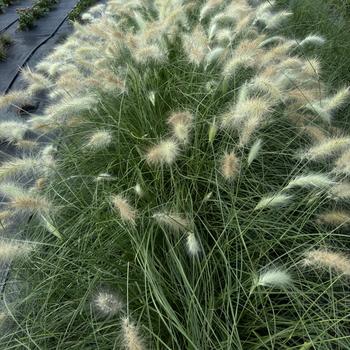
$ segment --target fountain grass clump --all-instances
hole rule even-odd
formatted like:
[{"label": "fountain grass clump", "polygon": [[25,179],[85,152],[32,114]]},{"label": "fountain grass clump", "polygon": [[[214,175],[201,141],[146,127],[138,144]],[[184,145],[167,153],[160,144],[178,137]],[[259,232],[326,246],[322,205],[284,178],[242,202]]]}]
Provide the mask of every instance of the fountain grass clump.
[{"label": "fountain grass clump", "polygon": [[[21,160],[11,160],[2,166],[0,173],[3,183],[0,190],[8,199],[6,222],[17,213],[31,213],[31,220],[24,228],[25,239],[32,249],[13,260],[11,281],[4,294],[5,307],[2,323],[7,326],[1,340],[8,348],[95,349],[347,349],[349,345],[347,309],[349,290],[350,260],[347,250],[350,240],[348,236],[350,185],[347,181],[350,136],[332,125],[349,97],[349,89],[345,87],[333,93],[320,79],[321,65],[314,56],[307,57],[308,48],[322,45],[325,39],[313,34],[297,41],[273,34],[292,14],[276,10],[269,1],[254,6],[245,1],[148,1],[111,1],[105,6],[92,8],[86,17],[87,25],[76,24],[74,34],[37,67],[37,72],[25,71],[28,88],[25,92],[13,92],[0,99],[0,106],[17,105],[33,100],[38,92],[46,90],[51,102],[42,116],[33,115],[27,126],[29,130],[53,140],[36,146],[41,149],[34,156],[22,124],[1,132],[0,137],[27,149]],[[36,180],[26,186],[19,185],[18,180],[33,173]]]}]

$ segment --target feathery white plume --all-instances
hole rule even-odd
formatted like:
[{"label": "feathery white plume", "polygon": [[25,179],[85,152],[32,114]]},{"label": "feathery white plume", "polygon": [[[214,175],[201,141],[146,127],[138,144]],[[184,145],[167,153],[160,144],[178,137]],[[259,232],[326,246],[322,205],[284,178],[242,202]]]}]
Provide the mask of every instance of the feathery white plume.
[{"label": "feathery white plume", "polygon": [[350,174],[350,150],[347,150],[336,160],[335,165],[334,172],[337,173]]},{"label": "feathery white plume", "polygon": [[284,189],[284,190],[296,187],[303,187],[308,188],[312,187],[321,188],[327,188],[335,184],[335,182],[325,174],[310,173],[310,174],[298,176],[291,180],[288,184]]},{"label": "feathery white plume", "polygon": [[257,283],[258,286],[272,287],[283,288],[289,287],[291,286],[293,282],[291,277],[289,273],[286,271],[279,269],[270,269],[260,274]]},{"label": "feathery white plume", "polygon": [[108,147],[112,141],[112,135],[110,131],[106,130],[98,130],[93,133],[89,136],[88,140],[85,145],[85,147],[94,150],[100,150]]},{"label": "feathery white plume", "polygon": [[194,233],[192,232],[187,232],[186,243],[187,248],[189,255],[193,256],[197,256],[201,250],[200,244],[199,243]]},{"label": "feathery white plume", "polygon": [[286,39],[284,37],[280,36],[272,36],[274,37],[270,37],[261,42],[258,46],[259,48],[266,47],[264,46],[269,45],[277,42],[278,43],[282,43],[286,41]]},{"label": "feathery white plume", "polygon": [[204,60],[208,52],[208,39],[202,27],[201,26],[197,26],[192,33],[186,34],[183,37],[184,50],[188,57],[189,61],[199,66]]},{"label": "feathery white plume", "polygon": [[282,194],[276,194],[271,196],[262,198],[258,203],[255,208],[255,210],[268,208],[275,207],[281,207],[285,206],[289,204],[293,197],[294,196]]},{"label": "feathery white plume", "polygon": [[208,65],[209,65],[215,61],[219,60],[222,56],[224,52],[226,52],[227,51],[223,48],[221,47],[217,47],[215,48],[214,48],[207,54],[205,59],[207,64]]},{"label": "feathery white plume", "polygon": [[152,147],[151,147],[146,155],[146,159],[149,164],[172,164],[175,160],[179,152],[179,148],[177,143],[171,139],[167,139]]},{"label": "feathery white plume", "polygon": [[350,275],[350,260],[347,256],[342,253],[323,249],[315,249],[305,253],[305,259],[301,262],[306,266],[313,266],[321,268],[329,268],[333,269],[337,272],[346,275]]},{"label": "feathery white plume", "polygon": [[[272,112],[272,103],[268,99],[260,97],[255,97],[244,99],[239,96],[239,99],[236,104],[232,107],[230,111],[224,114],[222,118],[222,128],[235,129],[240,128],[243,122],[244,124],[248,120],[254,120],[259,121],[263,119],[266,115]],[[247,87],[243,87],[242,91],[247,91]]]},{"label": "feathery white plume", "polygon": [[127,200],[120,195],[113,195],[111,198],[112,203],[114,207],[118,212],[122,220],[123,221],[135,225],[135,222],[137,214],[137,210],[132,207]]},{"label": "feathery white plume", "polygon": [[300,42],[300,46],[304,46],[309,44],[316,45],[322,45],[324,44],[326,40],[321,36],[313,34],[311,34],[306,37]]},{"label": "feathery white plume", "polygon": [[144,192],[140,184],[138,183],[134,186],[134,190],[136,194],[140,197],[142,197],[144,194]]},{"label": "feathery white plume", "polygon": [[350,222],[350,213],[346,211],[340,210],[332,210],[324,212],[318,215],[318,223],[339,227],[342,226],[349,226]]},{"label": "feathery white plume", "polygon": [[265,9],[260,11],[260,13],[257,13],[257,20],[265,24],[266,28],[269,29],[274,29],[280,26],[286,19],[292,15],[292,13],[287,11],[281,11],[274,13],[272,13],[268,7],[265,7]]},{"label": "feathery white plume", "polygon": [[235,178],[238,174],[240,169],[240,162],[238,158],[233,151],[229,153],[225,153],[225,154],[221,162],[221,171],[223,175],[226,180],[231,180]]},{"label": "feathery white plume", "polygon": [[161,225],[163,225],[168,228],[177,233],[177,232],[184,231],[188,230],[190,228],[190,224],[189,220],[185,217],[179,214],[173,213],[163,212],[159,212],[152,215],[153,218]]},{"label": "feathery white plume", "polygon": [[224,0],[208,0],[202,8],[201,7],[199,19],[201,21],[214,11],[216,10],[223,4]]},{"label": "feathery white plume", "polygon": [[107,181],[109,181],[114,180],[114,176],[113,178],[110,174],[106,173],[100,173],[96,178],[96,182]]},{"label": "feathery white plume", "polygon": [[0,109],[7,107],[11,105],[19,106],[27,104],[29,104],[31,96],[29,91],[25,90],[20,90],[22,91],[12,91],[7,94],[4,95],[0,95]]},{"label": "feathery white plume", "polygon": [[135,61],[139,63],[144,64],[148,63],[150,61],[161,62],[165,61],[167,57],[166,54],[162,48],[157,44],[149,44],[145,46],[139,46],[132,50],[133,58],[134,56]]},{"label": "feathery white plume", "polygon": [[122,327],[123,343],[126,349],[129,350],[145,350],[146,348],[144,344],[144,340],[141,337],[139,330],[136,325],[132,322],[130,320],[127,316],[122,319]]},{"label": "feathery white plume", "polygon": [[37,168],[40,163],[37,159],[26,157],[28,158],[24,158],[20,159],[20,158],[5,162],[0,165],[0,179],[2,179],[20,174],[20,175],[24,175],[28,173],[33,172],[38,169]]},{"label": "feathery white plume", "polygon": [[233,40],[234,36],[234,34],[232,30],[230,29],[224,28],[226,29],[221,29],[216,31],[215,36],[215,41],[222,46],[227,46]]},{"label": "feathery white plume", "polygon": [[21,69],[21,76],[29,85],[28,89],[30,93],[30,94],[34,94],[40,91],[48,88],[52,86],[53,84],[50,79],[46,78],[43,74],[34,72],[28,67]]},{"label": "feathery white plume", "polygon": [[350,184],[349,182],[345,182],[343,183],[339,183],[330,188],[330,194],[332,198],[341,200],[350,199]]},{"label": "feathery white plume", "polygon": [[48,211],[51,207],[50,203],[43,197],[37,194],[32,191],[25,189],[13,183],[0,183],[0,192],[9,200],[8,204],[10,208],[21,211],[37,212],[38,211],[44,212]]},{"label": "feathery white plume", "polygon": [[87,95],[88,96],[83,96],[68,98],[65,99],[59,103],[49,107],[46,112],[50,117],[59,122],[64,122],[67,118],[77,114],[84,111],[94,108],[98,102],[95,96],[91,96]]},{"label": "feathery white plume", "polygon": [[2,121],[4,122],[0,122],[0,140],[4,140],[10,142],[14,142],[23,140],[25,134],[29,128],[28,127],[25,123],[23,123],[12,121]]},{"label": "feathery white plume", "polygon": [[344,88],[339,91],[334,95],[330,97],[320,100],[313,101],[305,104],[304,108],[317,114],[325,121],[329,123],[331,121],[334,110],[335,111],[349,99],[350,95],[350,87]]},{"label": "feathery white plume", "polygon": [[189,141],[190,131],[192,127],[193,115],[189,112],[175,112],[177,113],[172,113],[168,119],[167,122],[171,127],[174,135],[177,140],[182,143],[185,144]]},{"label": "feathery white plume", "polygon": [[247,161],[249,166],[255,160],[260,152],[260,151],[262,147],[262,141],[261,139],[257,139],[252,146],[249,152],[248,156],[248,160]]},{"label": "feathery white plume", "polygon": [[334,138],[328,138],[324,140],[312,147],[308,150],[302,154],[302,158],[305,158],[309,160],[317,160],[324,159],[333,155],[341,151],[346,148],[350,145],[350,137],[338,137]]},{"label": "feathery white plume", "polygon": [[100,314],[105,317],[111,317],[117,314],[123,309],[124,305],[122,301],[120,299],[116,294],[109,291],[104,290],[100,290],[93,296],[92,305],[95,310]]},{"label": "feathery white plume", "polygon": [[16,241],[7,241],[1,240],[0,243],[0,262],[10,262],[8,261],[14,258],[25,256],[33,250],[33,246],[28,244],[24,242]]}]

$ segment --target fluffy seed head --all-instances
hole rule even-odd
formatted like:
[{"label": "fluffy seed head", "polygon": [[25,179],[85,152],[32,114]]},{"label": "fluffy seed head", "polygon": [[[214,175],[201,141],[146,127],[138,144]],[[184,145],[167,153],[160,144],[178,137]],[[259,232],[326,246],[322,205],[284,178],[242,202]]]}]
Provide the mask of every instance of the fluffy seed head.
[{"label": "fluffy seed head", "polygon": [[201,9],[200,12],[200,21],[201,21],[211,13],[220,7],[220,5],[225,1],[221,0],[208,0]]},{"label": "fluffy seed head", "polygon": [[248,165],[249,165],[256,159],[259,154],[262,147],[262,141],[261,139],[257,139],[252,146],[249,152],[248,157]]},{"label": "fluffy seed head", "polygon": [[346,182],[342,183],[340,183],[333,186],[330,190],[330,195],[335,199],[343,200],[348,199],[350,199],[350,183]]},{"label": "fluffy seed head", "polygon": [[304,108],[319,115],[323,120],[329,123],[331,121],[334,110],[335,111],[341,106],[349,99],[350,95],[350,87],[339,90],[335,95],[324,99],[320,101],[318,100],[312,101],[304,105]]},{"label": "fluffy seed head", "polygon": [[332,111],[336,109],[342,105],[349,99],[350,95],[350,87],[346,87],[348,88],[343,88],[340,90],[334,95],[326,100],[326,108],[328,111]]},{"label": "fluffy seed head", "polygon": [[350,137],[338,137],[336,138],[329,138],[322,141],[318,144],[312,147],[302,155],[302,159],[303,158],[310,160],[318,160],[327,158],[343,150],[350,145]]},{"label": "fluffy seed head", "polygon": [[206,61],[207,66],[214,62],[218,61],[222,60],[221,59],[227,51],[223,48],[221,47],[217,47],[213,49],[207,54],[205,59]]},{"label": "fluffy seed head", "polygon": [[340,226],[348,226],[350,223],[350,213],[345,211],[339,210],[333,210],[322,213],[318,217],[318,222],[321,223],[328,225],[339,227]]},{"label": "fluffy seed head", "polygon": [[112,141],[112,135],[110,131],[106,130],[99,130],[90,135],[88,140],[84,147],[86,147],[93,150],[100,150],[105,148],[109,146]]},{"label": "fluffy seed head", "polygon": [[175,112],[177,113],[172,113],[168,119],[167,123],[171,126],[173,134],[178,141],[185,144],[189,141],[190,133],[192,126],[193,117],[191,113],[187,112]]},{"label": "fluffy seed head", "polygon": [[24,136],[28,129],[28,127],[26,124],[13,121],[3,121],[5,122],[0,122],[0,140],[2,140],[10,142],[14,142],[23,140]]},{"label": "fluffy seed head", "polygon": [[220,45],[224,46],[231,42],[231,41],[234,37],[234,33],[229,29],[220,29],[222,30],[217,30],[215,33],[215,39]]},{"label": "fluffy seed head", "polygon": [[153,218],[161,225],[165,226],[165,227],[170,229],[176,233],[183,231],[185,231],[189,229],[191,225],[188,219],[184,216],[179,214],[173,213],[162,212],[158,212],[153,215]]},{"label": "fluffy seed head", "polygon": [[122,331],[123,341],[124,345],[127,350],[144,350],[146,349],[144,343],[137,326],[132,322],[130,321],[128,317],[124,317],[122,320]]},{"label": "fluffy seed head", "polygon": [[189,61],[196,65],[200,65],[205,59],[208,51],[208,39],[202,27],[199,24],[193,31],[192,33],[184,35],[183,41],[184,43],[184,50],[188,57]]},{"label": "fluffy seed head", "polygon": [[321,36],[319,35],[311,34],[306,37],[300,42],[300,46],[304,46],[309,44],[314,45],[322,45],[324,44],[326,40]]},{"label": "fluffy seed head", "polygon": [[50,116],[53,119],[58,122],[65,122],[67,118],[68,118],[81,112],[94,108],[98,102],[95,96],[91,96],[87,95],[87,96],[74,97],[65,99],[64,101],[60,101],[60,103],[51,106],[47,109],[46,114]]},{"label": "fluffy seed head", "polygon": [[221,162],[221,171],[223,175],[226,180],[231,180],[235,178],[238,174],[240,169],[240,163],[238,158],[233,151],[225,154]]},{"label": "fluffy seed head", "polygon": [[239,132],[239,147],[243,147],[249,143],[251,139],[253,134],[257,131],[261,124],[262,124],[263,120],[261,117],[252,117],[245,121],[245,122],[242,127],[242,128]]},{"label": "fluffy seed head", "polygon": [[0,186],[0,192],[9,200],[8,204],[10,208],[21,211],[25,211],[34,212],[40,211],[45,212],[49,210],[51,206],[47,199],[31,191],[12,183],[2,183]]},{"label": "fluffy seed head", "polygon": [[346,275],[350,275],[350,259],[345,255],[343,253],[331,251],[323,249],[315,249],[317,250],[312,250],[305,253],[305,257],[302,262],[306,266],[314,266],[320,268],[328,268],[333,269],[337,272]]},{"label": "fluffy seed head", "polygon": [[288,272],[280,269],[272,269],[264,272],[260,274],[256,285],[270,287],[285,288],[291,286],[292,282],[292,278]]},{"label": "fluffy seed head", "polygon": [[148,152],[146,156],[146,159],[149,164],[166,164],[171,165],[175,160],[178,154],[179,150],[178,144],[174,141],[171,139],[167,139],[152,147]]},{"label": "fluffy seed head", "polygon": [[155,44],[149,44],[149,45],[141,47],[135,48],[133,51],[133,56],[136,62],[143,64],[150,62],[148,61],[162,62],[166,60],[166,56],[162,49],[161,49],[159,45]]},{"label": "fluffy seed head", "polygon": [[23,90],[19,91],[12,91],[5,95],[0,95],[0,109],[5,108],[11,105],[19,106],[24,105],[30,103],[30,99],[31,95],[30,95],[29,91]]},{"label": "fluffy seed head", "polygon": [[288,189],[296,187],[303,187],[308,188],[312,187],[321,188],[327,188],[333,185],[334,181],[331,179],[325,174],[316,174],[310,173],[312,174],[298,176],[291,180],[287,186],[283,189]]},{"label": "fluffy seed head", "polygon": [[105,181],[110,181],[114,179],[110,174],[106,173],[101,173],[96,177],[96,181],[98,182]]},{"label": "fluffy seed head", "polygon": [[144,192],[140,184],[138,183],[134,186],[134,190],[136,194],[140,197],[142,197],[144,194]]},{"label": "fluffy seed head", "polygon": [[187,249],[190,256],[197,256],[201,250],[199,243],[194,233],[192,232],[187,232],[186,243]]},{"label": "fluffy seed head", "polygon": [[111,317],[115,315],[120,312],[123,308],[124,306],[122,302],[118,296],[116,294],[109,291],[102,290],[97,292],[94,296],[92,301],[92,305],[97,312],[98,313],[105,317]]},{"label": "fluffy seed head", "polygon": [[338,173],[349,174],[350,174],[350,150],[349,150],[347,151],[346,151],[336,160],[335,165],[334,172]]},{"label": "fluffy seed head", "polygon": [[272,196],[262,198],[258,203],[255,208],[255,210],[267,208],[283,207],[289,204],[293,197],[290,195],[281,194],[277,194]]},{"label": "fluffy seed head", "polygon": [[273,29],[279,27],[286,19],[292,15],[292,13],[287,11],[281,11],[274,14],[270,14],[267,16],[265,16],[264,20],[263,20],[266,25],[266,28],[271,29]]},{"label": "fluffy seed head", "polygon": [[27,255],[33,248],[34,247],[24,242],[8,241],[1,240],[0,243],[0,262],[7,262],[12,259],[15,258]]},{"label": "fluffy seed head", "polygon": [[16,159],[12,161],[8,161],[4,163],[1,164],[0,169],[0,179],[4,179],[8,177],[14,176],[20,174],[24,175],[36,169],[39,163],[40,162],[36,159],[32,158],[25,158],[21,159]]},{"label": "fluffy seed head", "polygon": [[52,82],[42,74],[34,72],[28,67],[21,69],[21,75],[22,77],[29,85],[28,89],[31,94],[34,94],[40,91],[50,87],[52,84]]},{"label": "fluffy seed head", "polygon": [[314,141],[319,143],[320,144],[325,141],[327,137],[325,132],[324,131],[324,130],[317,126],[308,125],[303,127],[303,132]]},{"label": "fluffy seed head", "polygon": [[222,127],[230,129],[240,129],[242,123],[251,120],[258,124],[263,117],[269,113],[272,112],[271,101],[265,98],[257,97],[246,99],[240,95],[238,103],[228,112],[223,115],[222,122]]},{"label": "fluffy seed head", "polygon": [[129,203],[127,200],[120,195],[113,195],[111,199],[113,205],[119,214],[123,222],[129,223],[133,225],[134,225],[136,220],[137,212]]},{"label": "fluffy seed head", "polygon": [[19,140],[21,141],[17,141],[15,144],[16,147],[21,150],[32,150],[38,147],[39,147],[39,143],[33,140]]}]

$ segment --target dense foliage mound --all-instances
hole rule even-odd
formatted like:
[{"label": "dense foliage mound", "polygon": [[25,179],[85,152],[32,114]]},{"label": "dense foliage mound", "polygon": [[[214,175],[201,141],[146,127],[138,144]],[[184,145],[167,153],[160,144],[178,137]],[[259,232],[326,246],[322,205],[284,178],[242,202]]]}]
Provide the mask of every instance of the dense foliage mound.
[{"label": "dense foliage mound", "polygon": [[0,98],[0,107],[29,105],[44,90],[50,101],[43,115],[32,115],[28,123],[4,122],[0,124],[0,138],[25,150],[23,157],[2,162],[0,191],[7,199],[1,218],[4,231],[16,215],[30,214],[30,223],[24,227],[24,241],[3,239],[0,248],[0,259],[13,259],[11,279],[4,294],[2,344],[8,349],[250,349],[349,349],[348,320],[350,259],[347,254],[350,240],[346,230],[350,221],[350,184],[347,180],[350,170],[350,136],[332,125],[350,94],[347,87],[333,93],[320,79],[321,63],[314,57],[315,47],[322,45],[326,39],[315,34],[296,40],[273,34],[292,14],[275,8],[273,2],[223,1],[135,1],[110,0],[107,5],[97,5],[82,17],[87,24],[75,24],[75,32],[33,71],[26,69],[21,74],[28,83],[28,90],[12,92]]}]

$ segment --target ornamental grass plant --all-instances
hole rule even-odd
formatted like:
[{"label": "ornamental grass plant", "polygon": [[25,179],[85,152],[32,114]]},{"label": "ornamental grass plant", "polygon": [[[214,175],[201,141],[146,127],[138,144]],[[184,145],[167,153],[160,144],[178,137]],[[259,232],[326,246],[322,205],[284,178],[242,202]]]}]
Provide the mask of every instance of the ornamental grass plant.
[{"label": "ornamental grass plant", "polygon": [[[336,124],[344,115],[350,91],[346,85],[332,87],[327,79],[322,79],[322,64],[314,53],[327,44],[327,38],[313,31],[297,39],[282,30],[294,14],[275,2],[209,0],[205,1],[139,1],[111,0],[105,5],[96,5],[84,16],[86,24],[75,23],[75,32],[32,71],[23,71],[28,87],[25,91],[14,91],[0,98],[0,107],[20,107],[41,93],[47,93],[49,102],[43,114],[30,116],[28,123],[0,122],[0,140],[22,148],[22,158],[5,160],[0,169],[1,183],[0,191],[4,197],[2,226],[5,231],[17,215],[30,214],[30,221],[21,227],[22,243],[3,238],[4,256],[12,259],[11,273],[3,295],[1,344],[4,349],[250,349],[350,349],[349,308],[350,240],[347,230],[350,217],[348,167],[350,137],[346,128]],[[31,247],[19,255],[21,244]]]}]

